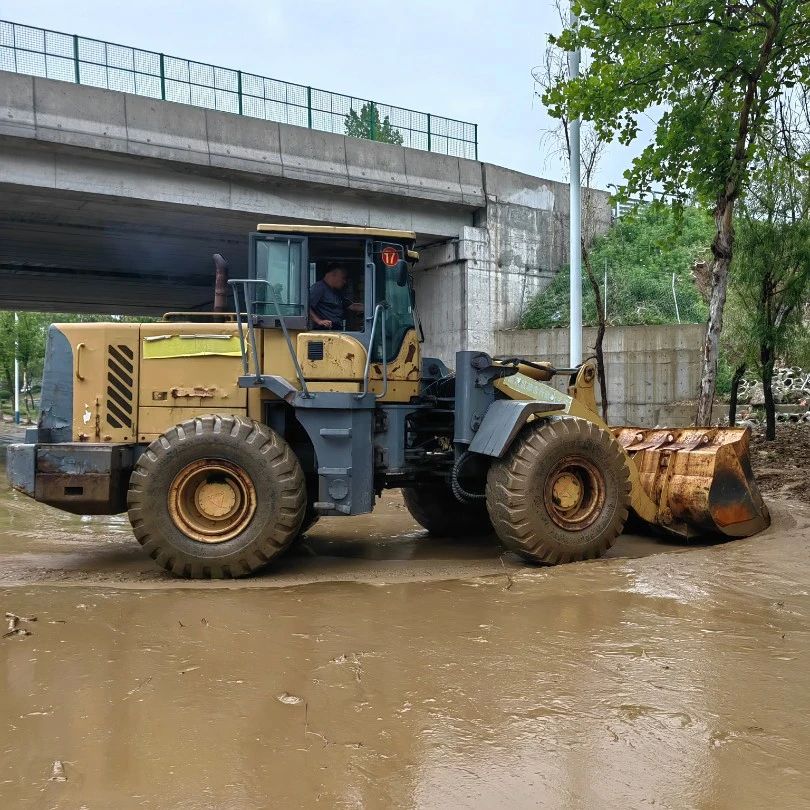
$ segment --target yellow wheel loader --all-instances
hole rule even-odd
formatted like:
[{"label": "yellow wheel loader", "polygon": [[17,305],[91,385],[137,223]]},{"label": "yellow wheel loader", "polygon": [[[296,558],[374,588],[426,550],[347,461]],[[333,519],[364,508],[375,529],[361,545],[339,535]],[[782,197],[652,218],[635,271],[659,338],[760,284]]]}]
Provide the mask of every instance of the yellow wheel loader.
[{"label": "yellow wheel loader", "polygon": [[[180,577],[244,577],[275,559],[321,516],[352,516],[371,512],[383,488],[401,488],[412,516],[428,531],[450,537],[494,532],[505,547],[532,561],[553,564],[599,557],[611,546],[631,514],[658,530],[686,538],[697,536],[742,537],[766,528],[770,517],[751,476],[747,430],[607,428],[596,412],[593,362],[566,371],[516,358],[493,358],[480,351],[457,351],[454,370],[421,353],[422,337],[409,270],[418,257],[413,232],[363,228],[262,225],[249,238],[249,277],[229,280],[235,311],[204,314],[170,313],[157,323],[54,324],[49,331],[39,425],[8,452],[8,474],[13,487],[43,503],[78,514],[128,513],[136,538],[158,565]],[[217,255],[217,302],[225,300],[224,263]],[[570,377],[566,394],[548,384],[560,372]]]}]

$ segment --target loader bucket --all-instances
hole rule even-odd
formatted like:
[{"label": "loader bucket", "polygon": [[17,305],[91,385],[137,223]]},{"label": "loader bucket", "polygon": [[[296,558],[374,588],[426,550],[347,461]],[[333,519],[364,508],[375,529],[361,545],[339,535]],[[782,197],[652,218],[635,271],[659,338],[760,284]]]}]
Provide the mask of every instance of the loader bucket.
[{"label": "loader bucket", "polygon": [[639,473],[639,484],[655,508],[640,516],[669,533],[686,539],[701,536],[747,537],[764,529],[771,523],[769,513],[754,479],[749,453],[750,430],[746,428],[717,428],[651,429],[619,427],[612,429],[615,436],[633,461]]}]

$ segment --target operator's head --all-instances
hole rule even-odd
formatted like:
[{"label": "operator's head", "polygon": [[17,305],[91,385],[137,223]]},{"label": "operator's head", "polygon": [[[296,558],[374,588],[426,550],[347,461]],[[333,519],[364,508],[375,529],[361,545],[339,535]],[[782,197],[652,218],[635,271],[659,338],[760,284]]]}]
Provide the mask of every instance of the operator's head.
[{"label": "operator's head", "polygon": [[333,262],[327,266],[327,270],[323,278],[327,285],[333,289],[340,290],[346,287],[348,280],[348,275],[346,270],[339,264]]}]

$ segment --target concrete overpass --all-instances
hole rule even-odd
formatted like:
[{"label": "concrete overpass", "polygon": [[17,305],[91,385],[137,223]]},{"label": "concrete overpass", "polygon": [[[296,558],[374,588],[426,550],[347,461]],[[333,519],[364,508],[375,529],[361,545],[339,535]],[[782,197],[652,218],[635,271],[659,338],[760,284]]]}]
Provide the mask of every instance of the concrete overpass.
[{"label": "concrete overpass", "polygon": [[[424,253],[417,274],[417,296],[432,350],[445,357],[463,346],[491,347],[493,329],[515,326],[526,303],[566,260],[568,187],[488,164],[101,89],[0,71],[0,308],[157,314],[169,309],[207,309],[212,299],[211,253],[226,254],[236,275],[246,270],[246,235],[260,220],[356,224],[416,230]],[[609,223],[607,196],[600,198],[600,218]]]}]

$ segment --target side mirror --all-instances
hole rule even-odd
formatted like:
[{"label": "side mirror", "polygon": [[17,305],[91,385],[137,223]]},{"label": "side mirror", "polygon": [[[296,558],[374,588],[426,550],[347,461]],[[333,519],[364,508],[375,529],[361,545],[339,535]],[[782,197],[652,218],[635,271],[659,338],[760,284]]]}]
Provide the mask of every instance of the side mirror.
[{"label": "side mirror", "polygon": [[407,286],[408,278],[408,263],[404,259],[400,259],[396,266],[396,286],[403,287]]}]

